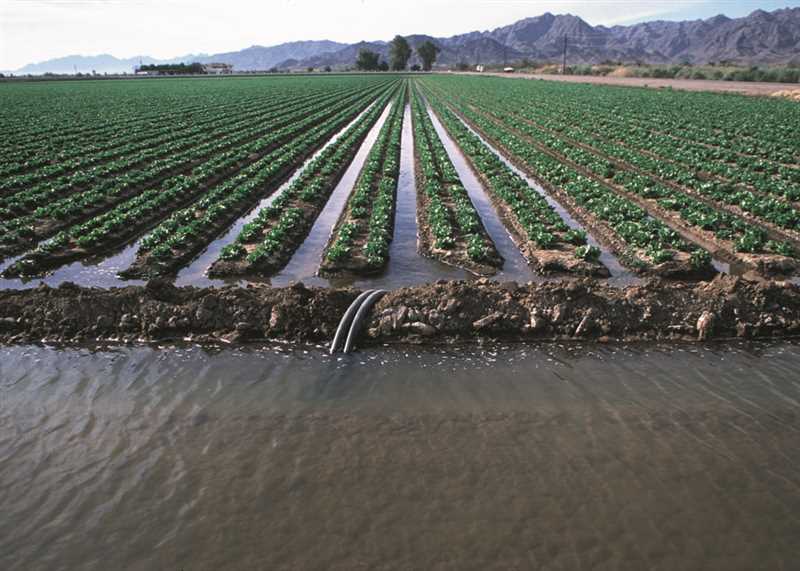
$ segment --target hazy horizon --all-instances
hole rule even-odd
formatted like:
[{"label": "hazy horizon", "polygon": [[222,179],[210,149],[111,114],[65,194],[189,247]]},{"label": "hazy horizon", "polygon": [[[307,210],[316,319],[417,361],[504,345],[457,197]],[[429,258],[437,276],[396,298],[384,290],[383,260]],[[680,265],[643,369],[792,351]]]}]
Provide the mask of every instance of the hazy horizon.
[{"label": "hazy horizon", "polygon": [[412,0],[402,3],[390,3],[367,0],[341,0],[334,3],[315,0],[283,0],[255,5],[239,0],[232,0],[223,4],[211,1],[161,0],[0,0],[0,69],[13,71],[29,64],[72,55],[89,56],[107,54],[120,58],[144,56],[166,59],[193,54],[235,51],[254,45],[266,46],[305,40],[328,40],[349,43],[365,40],[387,40],[396,34],[425,34],[442,37],[478,30],[483,31],[547,12],[578,15],[592,25],[625,25],[653,19],[685,20],[711,17],[720,13],[733,17],[744,16],[757,9],[771,10],[800,6],[800,1],[674,0],[670,1],[598,0],[591,2],[537,0]]}]

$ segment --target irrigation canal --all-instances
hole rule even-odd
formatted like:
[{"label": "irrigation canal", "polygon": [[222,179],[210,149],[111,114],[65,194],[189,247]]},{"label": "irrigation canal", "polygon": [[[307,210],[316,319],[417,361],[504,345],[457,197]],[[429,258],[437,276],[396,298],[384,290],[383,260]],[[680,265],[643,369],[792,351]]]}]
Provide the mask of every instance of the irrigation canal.
[{"label": "irrigation canal", "polygon": [[743,570],[796,568],[800,530],[800,346],[782,343],[672,347],[571,345],[368,349],[353,355],[330,357],[322,347],[207,350],[194,346],[55,349],[41,346],[0,347],[0,568],[10,571],[49,569],[166,569],[383,568],[416,569],[444,568],[663,569]]}]

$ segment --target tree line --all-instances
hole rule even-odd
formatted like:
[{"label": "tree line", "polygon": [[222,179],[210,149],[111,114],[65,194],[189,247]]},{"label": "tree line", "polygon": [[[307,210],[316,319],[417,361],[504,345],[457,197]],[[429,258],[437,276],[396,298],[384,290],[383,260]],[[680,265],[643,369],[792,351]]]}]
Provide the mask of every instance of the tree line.
[{"label": "tree line", "polygon": [[[402,71],[406,69],[413,52],[407,40],[398,34],[390,43],[389,56],[389,62],[382,61],[378,53],[365,49],[360,50],[356,62],[357,69],[364,71]],[[422,70],[427,71],[431,70],[438,53],[442,50],[428,39],[416,48],[416,53],[422,63]],[[415,65],[410,68],[414,71],[419,71],[420,67]]]}]

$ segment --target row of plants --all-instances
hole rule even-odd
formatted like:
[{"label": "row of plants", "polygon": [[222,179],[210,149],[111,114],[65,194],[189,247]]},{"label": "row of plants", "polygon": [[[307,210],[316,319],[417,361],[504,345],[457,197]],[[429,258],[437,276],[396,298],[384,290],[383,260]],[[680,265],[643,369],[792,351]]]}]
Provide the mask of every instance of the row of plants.
[{"label": "row of plants", "polygon": [[[608,275],[607,269],[599,263],[600,250],[596,247],[587,245],[587,234],[582,228],[570,228],[544,197],[503,161],[443,103],[439,96],[428,90],[425,94],[431,106],[449,134],[453,138],[480,179],[510,232],[514,236],[526,258],[542,272],[560,271],[598,275]],[[589,263],[581,264],[565,258],[570,257]]]},{"label": "row of plants", "polygon": [[[794,230],[797,225],[797,212],[787,203],[755,195],[750,191],[731,189],[718,183],[698,179],[693,172],[670,165],[633,151],[624,146],[598,139],[585,132],[579,132],[583,137],[576,142],[589,148],[590,154],[577,147],[575,142],[552,127],[533,127],[523,122],[518,128],[539,142],[563,154],[624,190],[668,206],[690,225],[705,231],[712,231],[717,239],[733,242],[733,246],[728,248],[737,252],[785,254],[794,250],[791,242],[786,240],[768,240],[766,231],[738,216],[720,210],[719,204],[734,205],[757,218],[781,228]],[[658,179],[670,181],[676,186],[663,185]],[[696,197],[710,199],[712,206]]]},{"label": "row of plants", "polygon": [[244,163],[258,157],[259,153],[268,152],[276,140],[275,135],[293,127],[298,120],[311,124],[314,120],[323,121],[343,108],[373,96],[377,90],[385,89],[383,84],[346,96],[335,102],[327,101],[327,106],[302,105],[291,113],[252,127],[161,160],[151,167],[131,171],[95,188],[51,201],[37,208],[30,214],[17,217],[2,224],[0,236],[0,256],[7,256],[28,249],[32,244],[70,226],[91,218],[124,203],[147,189],[159,185],[169,188],[173,182],[180,184],[181,176],[193,169],[208,175],[217,174],[226,168],[219,165]]},{"label": "row of plants", "polygon": [[323,254],[321,268],[323,272],[349,271],[359,273],[374,273],[384,269],[388,261],[389,249],[393,234],[395,199],[399,172],[401,139],[407,91],[406,86],[394,98],[391,113],[381,129],[375,143],[371,149],[349,199],[332,235],[331,239]]},{"label": "row of plants", "polygon": [[[84,223],[73,226],[61,232],[7,269],[7,275],[35,275],[70,260],[108,251],[112,247],[129,241],[183,205],[195,201],[192,206],[174,215],[173,219],[187,221],[187,212],[192,212],[198,221],[202,212],[207,218],[181,233],[180,238],[187,246],[193,239],[203,239],[210,223],[222,225],[233,204],[256,199],[259,193],[279,180],[290,168],[312,152],[337,130],[364,110],[378,95],[368,91],[359,99],[327,108],[274,131],[254,142],[218,155],[192,170],[190,174],[174,177],[158,188],[153,188]],[[161,240],[143,239],[143,252],[156,247]],[[165,240],[171,238],[157,228],[154,233]],[[247,182],[257,177],[258,183],[254,184]]]},{"label": "row of plants", "polygon": [[335,141],[323,149],[270,205],[260,210],[251,222],[245,225],[233,243],[222,249],[219,259],[214,262],[209,270],[209,275],[215,276],[234,275],[269,275],[283,268],[308,234],[322,209],[369,132],[384,112],[387,104],[404,86],[400,85],[385,94],[358,121],[354,123]]},{"label": "row of plants", "polygon": [[[290,109],[304,101],[311,102],[327,94],[319,91],[301,94],[286,90],[274,90],[265,96],[250,100],[191,111],[179,109],[180,115],[172,121],[144,125],[133,134],[123,131],[117,133],[116,137],[104,140],[90,137],[53,152],[39,151],[36,156],[40,167],[35,169],[29,160],[25,173],[12,176],[0,174],[0,196],[7,196],[18,190],[36,190],[37,183],[42,188],[58,189],[90,183],[140,163],[166,154],[158,150],[160,145],[182,142],[187,146],[197,144],[197,135],[215,135],[216,131],[243,127],[249,123],[261,121],[265,114],[272,115],[283,109]],[[0,169],[10,167],[8,157],[4,157]],[[109,162],[117,160],[116,164],[105,166]],[[167,153],[174,151],[168,147]]]},{"label": "row of plants", "polygon": [[587,125],[593,125],[596,120],[613,120],[621,124],[638,126],[650,132],[666,134],[688,142],[701,143],[760,159],[766,164],[797,165],[800,148],[795,126],[800,122],[800,109],[790,101],[725,94],[625,88],[593,85],[564,84],[553,82],[519,82],[512,84],[496,79],[441,77],[436,82],[448,86],[448,90],[468,87],[487,96],[516,97],[524,102],[526,107],[534,101],[545,107],[551,107],[553,116],[562,114]]},{"label": "row of plants", "polygon": [[227,137],[235,145],[269,129],[278,128],[309,112],[347,97],[357,97],[359,92],[353,89],[345,93],[319,97],[270,107],[230,120],[221,120],[212,129],[200,126],[188,133],[178,133],[167,135],[167,140],[158,145],[140,150],[97,167],[75,172],[58,180],[45,181],[25,190],[0,198],[0,221],[6,221],[27,214],[40,207],[45,206],[62,197],[68,197],[80,191],[104,192],[104,188],[113,188],[119,176],[135,170],[139,175],[143,170],[152,169],[156,178],[165,158],[170,165],[195,160],[204,145],[220,145]]},{"label": "row of plants", "polygon": [[417,177],[418,217],[420,224],[420,249],[423,254],[478,273],[489,274],[496,272],[503,262],[485,229],[435,129],[422,98],[417,90],[413,88],[411,100],[412,120]]},{"label": "row of plants", "polygon": [[[695,178],[710,175],[729,185],[743,185],[757,192],[783,197],[791,201],[800,200],[800,169],[791,167],[709,144],[702,139],[692,140],[685,136],[679,137],[655,128],[653,123],[641,126],[641,121],[632,120],[618,113],[606,114],[573,106],[569,107],[564,101],[547,100],[538,102],[535,106],[528,104],[521,94],[511,94],[505,99],[507,107],[513,106],[520,115],[539,122],[545,122],[561,131],[575,133],[578,138],[586,134],[628,146],[635,150],[654,156],[657,160],[671,163],[678,163],[690,169]],[[513,104],[509,99],[513,99],[519,106]]]},{"label": "row of plants", "polygon": [[706,275],[713,272],[710,254],[705,250],[687,242],[661,221],[651,216],[642,208],[613,190],[605,183],[593,177],[587,176],[572,166],[546,152],[514,129],[459,101],[457,97],[450,97],[449,102],[465,120],[521,167],[538,180],[600,239],[604,239],[618,255],[622,263],[635,271],[650,272],[677,276],[689,274]]},{"label": "row of plants", "polygon": [[0,140],[0,150],[5,151],[21,148],[27,151],[36,151],[80,141],[85,136],[113,136],[114,128],[125,130],[130,126],[152,121],[165,121],[169,116],[170,111],[186,108],[193,109],[224,98],[225,94],[218,91],[210,95],[199,90],[177,90],[172,86],[158,84],[149,89],[127,82],[105,82],[101,85],[80,83],[69,84],[55,83],[18,85],[10,84],[3,94],[3,102],[13,106],[18,112],[3,117],[9,139]]},{"label": "row of plants", "polygon": [[[792,108],[783,102],[715,95],[710,95],[717,100],[715,109],[727,110],[733,103],[739,108],[731,117],[739,119],[738,124],[713,125],[714,118],[705,115],[712,110],[706,107],[698,117],[690,119],[685,116],[691,112],[691,102],[685,101],[667,114],[660,104],[648,109],[644,104],[633,108],[633,112],[619,113],[619,105],[603,109],[585,103],[581,105],[561,97],[546,100],[554,113],[564,112],[565,107],[571,110],[570,115],[580,115],[582,120],[603,121],[651,134],[656,137],[668,137],[680,144],[686,144],[696,149],[701,146],[715,153],[716,159],[728,164],[764,172],[795,182],[799,181],[797,169],[790,166],[795,164],[799,150],[790,137],[772,141],[772,129],[785,130],[785,125],[772,123],[769,127],[763,123],[764,119],[784,116],[790,119]],[[760,128],[757,133],[744,131],[741,125],[742,114],[749,118],[754,114],[760,117],[758,121]],[[667,94],[670,99],[674,98],[678,102],[684,98],[679,94],[675,96]]]},{"label": "row of plants", "polygon": [[[733,258],[735,253],[793,255],[794,247],[790,241],[769,239],[766,231],[738,216],[720,210],[716,207],[725,195],[725,202],[730,203],[730,196],[717,189],[710,183],[695,184],[696,179],[687,171],[680,172],[673,168],[669,177],[665,175],[661,165],[648,157],[636,153],[626,148],[593,138],[589,133],[582,132],[583,137],[577,141],[563,134],[569,131],[556,119],[540,118],[541,124],[525,120],[521,121],[511,107],[497,106],[493,100],[494,107],[482,106],[487,116],[507,124],[543,148],[588,170],[591,174],[623,194],[634,195],[645,202],[645,207],[653,214],[666,219],[661,208],[676,212],[687,228],[694,232],[711,232],[716,240],[730,243],[721,245]],[[737,207],[764,217],[779,226],[790,227],[797,218],[796,214],[787,210],[785,202],[767,212],[763,201],[755,201],[750,193],[741,192],[734,194],[738,201]],[[664,184],[650,174],[654,171],[675,182],[675,186]],[[694,196],[695,191],[702,199],[709,196],[712,206]],[[767,205],[774,205],[775,201],[767,201]]]},{"label": "row of plants", "polygon": [[[546,104],[524,105],[521,100],[512,98],[503,101],[504,117],[522,117],[526,121],[533,121],[536,128],[543,128],[596,148],[605,153],[626,161],[654,175],[685,187],[728,205],[734,205],[755,216],[784,229],[795,229],[800,223],[800,217],[791,203],[800,200],[800,184],[782,179],[773,173],[760,172],[758,166],[744,167],[760,162],[756,159],[740,159],[736,167],[728,164],[722,151],[640,129],[608,124],[598,117],[590,123],[579,120],[577,116],[558,112]],[[789,171],[800,182],[800,170],[784,169]]]},{"label": "row of plants", "polygon": [[[19,152],[21,159],[27,161],[42,155],[52,156],[90,141],[102,147],[108,147],[109,143],[122,137],[132,138],[151,125],[170,125],[205,109],[210,109],[230,103],[255,104],[272,92],[283,92],[290,101],[306,92],[326,88],[326,83],[315,78],[294,77],[240,79],[222,84],[213,80],[167,80],[156,82],[110,81],[98,82],[51,82],[40,84],[8,84],[0,96],[4,105],[0,106],[0,116],[3,120],[4,138],[0,143],[0,161]],[[337,77],[328,79],[327,88],[348,86],[363,82],[364,78]],[[14,109],[13,114],[3,109]]]},{"label": "row of plants", "polygon": [[[60,176],[75,164],[87,166],[100,155],[112,153],[119,154],[116,150],[158,137],[171,131],[184,129],[195,125],[197,119],[218,118],[223,114],[234,113],[249,109],[251,101],[240,99],[233,101],[222,96],[205,104],[181,105],[173,109],[159,109],[156,114],[128,120],[129,124],[100,124],[89,132],[78,132],[55,125],[51,127],[50,137],[42,141],[23,140],[0,159],[0,176],[3,180],[0,189],[6,189],[11,176],[24,173],[34,175],[28,178],[21,177],[10,181],[17,185],[31,183],[41,178]],[[267,93],[261,99],[265,103],[273,99],[275,94]]]},{"label": "row of plants", "polygon": [[[717,239],[733,242],[728,248],[731,252],[783,254],[795,250],[790,242],[769,240],[765,231],[737,216],[718,210],[682,191],[668,186],[644,174],[630,170],[631,164],[646,171],[659,169],[659,165],[649,159],[625,149],[616,148],[611,144],[586,137],[582,142],[601,155],[585,149],[569,139],[521,122],[513,127],[536,142],[587,169],[597,177],[606,181],[621,191],[634,194],[646,200],[655,201],[675,212],[690,226],[699,230],[712,231]],[[747,211],[755,212],[782,225],[795,220],[796,216],[782,208],[777,208],[772,212],[764,212],[764,201],[753,201],[751,196],[743,191],[734,195],[739,201],[738,205]],[[729,202],[730,196],[718,191],[714,192],[711,183],[703,183],[697,190],[703,195],[708,194],[716,201],[721,201],[721,195],[728,197],[724,202]],[[685,172],[680,176],[665,176],[662,169],[659,173],[666,178],[676,178],[688,187],[691,183],[691,175]],[[627,162],[622,169],[616,161],[604,158],[603,154]],[[501,116],[508,118],[515,115],[491,112],[496,119]],[[766,204],[774,204],[773,200]]]}]

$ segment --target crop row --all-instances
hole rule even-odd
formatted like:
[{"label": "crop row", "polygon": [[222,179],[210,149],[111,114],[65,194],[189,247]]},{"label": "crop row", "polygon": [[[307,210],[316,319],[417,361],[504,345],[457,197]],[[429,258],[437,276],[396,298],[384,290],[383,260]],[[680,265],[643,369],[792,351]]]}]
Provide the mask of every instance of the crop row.
[{"label": "crop row", "polygon": [[280,90],[293,90],[297,95],[308,89],[315,89],[320,83],[308,78],[249,78],[224,83],[214,80],[167,80],[156,82],[68,82],[33,84],[11,84],[4,86],[0,116],[3,121],[5,138],[0,143],[1,156],[19,150],[33,154],[56,152],[89,139],[101,144],[121,134],[134,136],[146,125],[171,123],[178,117],[230,102],[254,101],[263,96],[265,91]]},{"label": "crop row", "polygon": [[[7,195],[17,190],[35,191],[38,182],[42,189],[52,188],[63,194],[63,190],[76,185],[85,185],[130,167],[138,162],[162,156],[159,152],[160,145],[187,141],[199,134],[211,133],[221,128],[230,127],[234,122],[244,126],[248,120],[256,121],[267,111],[276,112],[283,108],[289,108],[304,101],[310,102],[321,97],[321,92],[296,94],[292,91],[277,91],[270,91],[269,95],[227,106],[217,106],[188,113],[178,109],[179,115],[168,121],[162,121],[139,130],[132,136],[126,132],[118,133],[115,138],[103,140],[87,137],[86,141],[73,143],[55,152],[41,151],[36,154],[41,168],[35,168],[28,162],[29,172],[13,176],[0,176],[0,195]],[[104,165],[116,159],[121,159],[109,165]]]},{"label": "crop row", "polygon": [[[543,125],[519,120],[514,112],[504,106],[485,111],[486,115],[500,122],[504,122],[547,152],[558,153],[555,157],[586,169],[586,173],[645,208],[650,214],[667,221],[690,239],[704,243],[713,243],[715,247],[725,251],[729,259],[741,261],[745,258],[752,260],[753,256],[737,257],[736,253],[759,254],[768,252],[780,256],[793,255],[793,245],[779,238],[770,239],[767,231],[736,215],[720,210],[718,202],[724,196],[729,202],[730,196],[718,190],[710,183],[697,184],[692,172],[669,169],[670,177],[681,181],[685,186],[654,176],[653,171],[664,173],[661,165],[651,158],[636,153],[626,148],[593,138],[587,134],[580,142],[565,136],[560,125]],[[735,195],[739,203],[738,208],[766,217],[782,226],[793,226],[798,218],[785,203],[777,203],[781,208],[775,206],[775,201],[754,200],[751,193],[741,192]],[[675,225],[676,219],[664,209],[679,213],[680,223]],[[794,264],[778,260],[779,266],[788,267]]]},{"label": "crop row", "polygon": [[170,176],[180,183],[180,176],[194,169],[209,169],[213,163],[207,161],[211,157],[222,157],[235,156],[239,162],[257,158],[259,152],[265,152],[270,142],[265,146],[263,136],[288,127],[312,113],[318,119],[326,118],[342,107],[358,101],[381,86],[377,86],[360,93],[351,94],[334,101],[323,99],[329,105],[318,110],[315,103],[299,105],[287,114],[281,111],[271,118],[268,113],[258,125],[239,129],[205,143],[163,159],[147,168],[141,168],[107,181],[96,187],[45,203],[28,215],[18,217],[4,224],[6,232],[2,234],[2,250],[6,255],[25,249],[30,244],[82,220],[86,220],[135,196],[149,187],[154,187],[159,184],[170,186]]},{"label": "crop row", "polygon": [[225,247],[208,272],[211,276],[234,275],[269,275],[283,268],[308,234],[331,194],[351,162],[368,133],[384,112],[386,105],[402,86],[398,85],[395,89],[384,94],[373,107],[354,123],[335,141],[326,147],[307,165],[296,179],[268,206],[260,210],[252,221],[245,225],[233,244]]},{"label": "crop row", "polygon": [[[64,129],[60,126],[52,126],[50,136],[45,141],[36,143],[18,136],[17,144],[7,150],[0,161],[0,176],[3,180],[0,190],[6,191],[9,187],[27,185],[46,177],[55,177],[66,173],[78,161],[88,165],[85,161],[95,160],[110,153],[117,154],[119,149],[157,137],[166,132],[175,131],[195,125],[205,117],[218,119],[225,115],[238,113],[239,109],[247,110],[254,103],[268,104],[275,99],[275,93],[265,93],[258,102],[251,100],[232,100],[221,97],[205,105],[199,104],[163,110],[151,117],[142,117],[137,122],[135,130],[126,129],[125,125],[98,123],[98,127],[87,133],[77,133],[72,129]],[[13,177],[20,174],[31,175]]]},{"label": "crop row", "polygon": [[[258,127],[260,122],[276,118],[293,112],[304,103],[310,110],[314,104],[326,100],[334,101],[349,94],[357,93],[358,88],[352,88],[341,92],[317,93],[308,96],[286,99],[286,93],[275,95],[261,107],[256,100],[252,108],[228,117],[216,117],[209,122],[197,121],[186,131],[172,130],[136,149],[132,149],[122,157],[99,166],[84,169],[31,186],[24,182],[25,190],[0,199],[0,216],[7,217],[14,214],[21,214],[20,210],[37,206],[36,197],[44,200],[67,195],[76,189],[83,189],[93,184],[100,184],[110,177],[163,158],[172,158],[178,152],[213,140],[227,134]],[[3,181],[7,190],[13,191],[20,180],[32,175],[11,177]]]},{"label": "crop row", "polygon": [[390,116],[384,124],[367,158],[351,195],[322,257],[321,270],[327,272],[348,271],[358,273],[375,273],[386,267],[393,232],[395,200],[399,170],[401,137],[407,89],[405,88],[395,96]]},{"label": "crop row", "polygon": [[[168,181],[159,188],[153,188],[91,220],[63,231],[18,262],[8,270],[10,275],[39,273],[48,268],[91,253],[108,251],[111,247],[129,241],[182,205],[207,196],[219,184],[224,190],[217,189],[212,200],[198,201],[195,208],[223,215],[228,208],[228,204],[213,204],[229,193],[238,204],[254,196],[260,187],[246,187],[246,192],[237,194],[237,185],[243,185],[249,179],[262,172],[270,181],[279,179],[286,169],[311,152],[336,130],[363,110],[376,97],[371,90],[364,93],[355,101],[348,100],[314,113],[271,132],[249,145],[222,153],[196,168],[188,175],[181,175]],[[184,242],[193,237],[185,232]],[[155,247],[152,239],[148,244]]]},{"label": "crop row", "polygon": [[600,250],[588,245],[585,231],[579,228],[570,228],[544,197],[508,166],[437,97],[429,91],[427,95],[431,106],[450,135],[458,145],[473,170],[477,174],[504,223],[526,257],[541,274],[560,272],[604,276],[608,276],[608,269],[598,262]]},{"label": "crop row", "polygon": [[[534,106],[525,103],[523,99],[505,94],[501,106],[505,118],[520,118],[519,126],[525,129],[528,121],[538,129],[546,129],[563,139],[567,136],[614,158],[626,161],[650,175],[684,187],[711,200],[733,207],[732,211],[740,210],[757,219],[785,230],[795,230],[800,222],[800,216],[795,208],[783,199],[794,201],[800,199],[800,185],[756,170],[756,165],[751,171],[739,164],[735,169],[720,159],[721,152],[712,150],[702,145],[680,142],[673,138],[628,128],[611,127],[599,120],[588,123],[578,120],[575,114],[556,112],[545,103],[539,102]],[[493,109],[497,99],[485,103],[484,108]],[[789,169],[795,175],[800,175],[800,171]]]},{"label": "crop row", "polygon": [[[154,145],[134,150],[124,156],[100,166],[77,171],[54,180],[46,180],[23,190],[0,198],[0,221],[6,221],[29,213],[61,197],[66,197],[77,191],[90,189],[98,190],[101,185],[115,185],[112,177],[153,165],[161,159],[170,159],[171,163],[180,159],[179,153],[192,150],[230,135],[237,135],[240,139],[243,134],[259,132],[263,121],[274,121],[284,115],[294,116],[298,108],[298,104],[290,104],[286,106],[270,107],[246,114],[233,120],[217,120],[210,125],[199,124],[186,133],[169,133],[159,140],[155,140]],[[11,177],[8,181],[9,186],[14,181],[26,177]],[[306,103],[310,110],[316,102],[312,100]]]},{"label": "crop row", "polygon": [[796,165],[800,147],[795,127],[800,119],[800,110],[789,101],[724,94],[659,90],[552,84],[548,83],[543,85],[529,86],[508,86],[501,89],[535,89],[537,97],[547,101],[557,101],[573,110],[580,109],[585,111],[584,120],[591,122],[596,115],[614,117],[627,123],[632,122],[647,129],[671,135],[681,139],[704,143],[773,162]]},{"label": "crop row", "polygon": [[583,170],[545,150],[506,125],[450,98],[450,102],[471,125],[521,167],[538,180],[595,235],[619,255],[621,262],[636,271],[649,271],[657,274],[671,276],[706,275],[713,271],[710,267],[711,259],[708,252],[686,242],[672,229],[659,220],[649,215],[647,211],[614,191],[607,184],[587,175]]},{"label": "crop row", "polygon": [[756,191],[796,200],[800,199],[800,169],[786,166],[724,148],[710,145],[703,139],[689,139],[685,134],[681,137],[660,130],[656,119],[652,118],[648,124],[620,113],[604,113],[594,109],[584,109],[564,101],[545,98],[537,100],[537,105],[530,105],[525,93],[517,90],[511,90],[502,96],[506,108],[513,106],[517,113],[529,119],[546,122],[564,132],[586,133],[653,154],[658,160],[683,164],[694,172],[712,176],[728,183],[746,185]]},{"label": "crop row", "polygon": [[483,226],[478,214],[459,178],[443,144],[439,138],[418,91],[413,89],[411,103],[417,178],[418,220],[420,227],[420,249],[423,254],[478,273],[492,274],[502,265],[503,261]]}]

